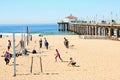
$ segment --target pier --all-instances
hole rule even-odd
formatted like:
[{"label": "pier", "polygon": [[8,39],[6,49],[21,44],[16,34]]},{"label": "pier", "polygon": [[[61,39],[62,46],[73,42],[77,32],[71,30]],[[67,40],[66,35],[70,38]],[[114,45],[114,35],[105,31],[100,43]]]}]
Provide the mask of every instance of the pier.
[{"label": "pier", "polygon": [[59,25],[58,30],[61,31],[67,31],[65,30],[70,31],[68,29],[69,23],[67,22],[62,22],[58,23]]},{"label": "pier", "polygon": [[[61,31],[71,31],[77,33],[79,35],[83,35],[86,39],[89,38],[94,38],[98,39],[102,38],[103,39],[107,39],[118,40],[120,36],[120,24],[112,23],[112,22],[108,24],[106,23],[94,23],[96,22],[93,23],[81,22],[75,21],[74,22],[72,21],[73,22],[69,21],[64,20],[66,21],[59,21],[58,24],[58,30]],[[70,14],[69,18],[71,16]],[[76,18],[75,16],[74,18]],[[73,17],[72,18],[73,20]]]}]

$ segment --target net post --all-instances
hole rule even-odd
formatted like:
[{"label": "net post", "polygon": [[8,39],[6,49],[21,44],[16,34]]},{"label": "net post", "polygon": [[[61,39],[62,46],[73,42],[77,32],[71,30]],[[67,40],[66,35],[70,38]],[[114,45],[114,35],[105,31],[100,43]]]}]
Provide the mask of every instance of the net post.
[{"label": "net post", "polygon": [[15,33],[13,33],[13,51],[14,63],[14,75],[13,75],[15,78],[16,74],[16,56],[15,43]]},{"label": "net post", "polygon": [[31,59],[31,64],[30,71],[32,74],[33,64],[33,56]]},{"label": "net post", "polygon": [[40,57],[40,63],[41,73],[43,73],[42,61],[41,56]]}]

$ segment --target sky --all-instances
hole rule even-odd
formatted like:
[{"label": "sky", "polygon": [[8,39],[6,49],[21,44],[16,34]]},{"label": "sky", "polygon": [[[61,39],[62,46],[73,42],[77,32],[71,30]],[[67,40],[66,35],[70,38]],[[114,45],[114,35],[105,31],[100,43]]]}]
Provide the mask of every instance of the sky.
[{"label": "sky", "polygon": [[0,0],[0,24],[33,24],[50,23],[57,23],[57,21],[63,19],[71,14],[77,17],[79,18],[77,19],[87,19],[91,20],[95,18],[96,15],[97,17],[97,19],[104,19],[102,18],[109,19],[111,15],[112,12],[112,18],[119,18],[120,16],[120,8],[119,3],[120,5],[120,0]]}]

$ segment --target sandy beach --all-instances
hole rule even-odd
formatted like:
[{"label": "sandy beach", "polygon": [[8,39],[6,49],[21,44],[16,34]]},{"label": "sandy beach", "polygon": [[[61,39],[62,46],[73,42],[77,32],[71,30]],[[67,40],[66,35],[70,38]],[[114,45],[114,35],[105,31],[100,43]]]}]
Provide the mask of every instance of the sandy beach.
[{"label": "sandy beach", "polygon": [[[16,77],[13,77],[14,72],[13,63],[13,57],[11,60],[9,64],[10,65],[6,65],[4,59],[4,57],[0,57],[0,80],[120,80],[120,55],[120,41],[107,40],[101,39],[102,40],[96,39],[82,39],[77,35],[46,35],[42,37],[35,35],[33,35],[33,40],[29,42],[29,45],[25,47],[30,51],[32,51],[34,47],[37,52],[37,54],[28,53],[30,54],[27,56],[23,55],[16,58]],[[0,38],[0,56],[4,54],[2,53],[7,50],[7,41],[9,38],[12,42],[12,36],[2,36],[4,37]],[[39,39],[42,38],[43,42],[44,42],[44,38],[45,36],[49,43],[49,49],[47,50],[44,45],[44,43],[41,49],[39,47]],[[56,53],[55,49],[58,49],[61,55],[61,57],[63,60],[63,62],[62,62],[58,59],[57,63],[56,61],[55,63],[55,53]],[[75,65],[79,65],[78,67],[68,66],[68,62],[70,57],[71,57],[78,63]],[[69,41],[69,49],[66,48],[63,43],[64,41],[64,37],[66,37]],[[21,38],[20,36],[16,36],[16,44],[19,43],[19,42]],[[33,56],[33,61],[32,74],[30,71],[32,58]],[[40,56],[42,60],[42,70],[44,71],[41,71],[40,62]],[[13,51],[12,47],[10,50],[11,54]]]}]

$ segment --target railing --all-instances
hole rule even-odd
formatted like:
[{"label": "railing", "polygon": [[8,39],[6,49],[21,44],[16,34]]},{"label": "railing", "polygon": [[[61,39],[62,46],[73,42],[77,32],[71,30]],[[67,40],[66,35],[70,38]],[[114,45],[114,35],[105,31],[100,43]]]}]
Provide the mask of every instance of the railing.
[{"label": "railing", "polygon": [[79,38],[84,39],[104,39],[115,40],[119,40],[117,37],[113,36],[106,36],[94,35],[80,35]]}]

